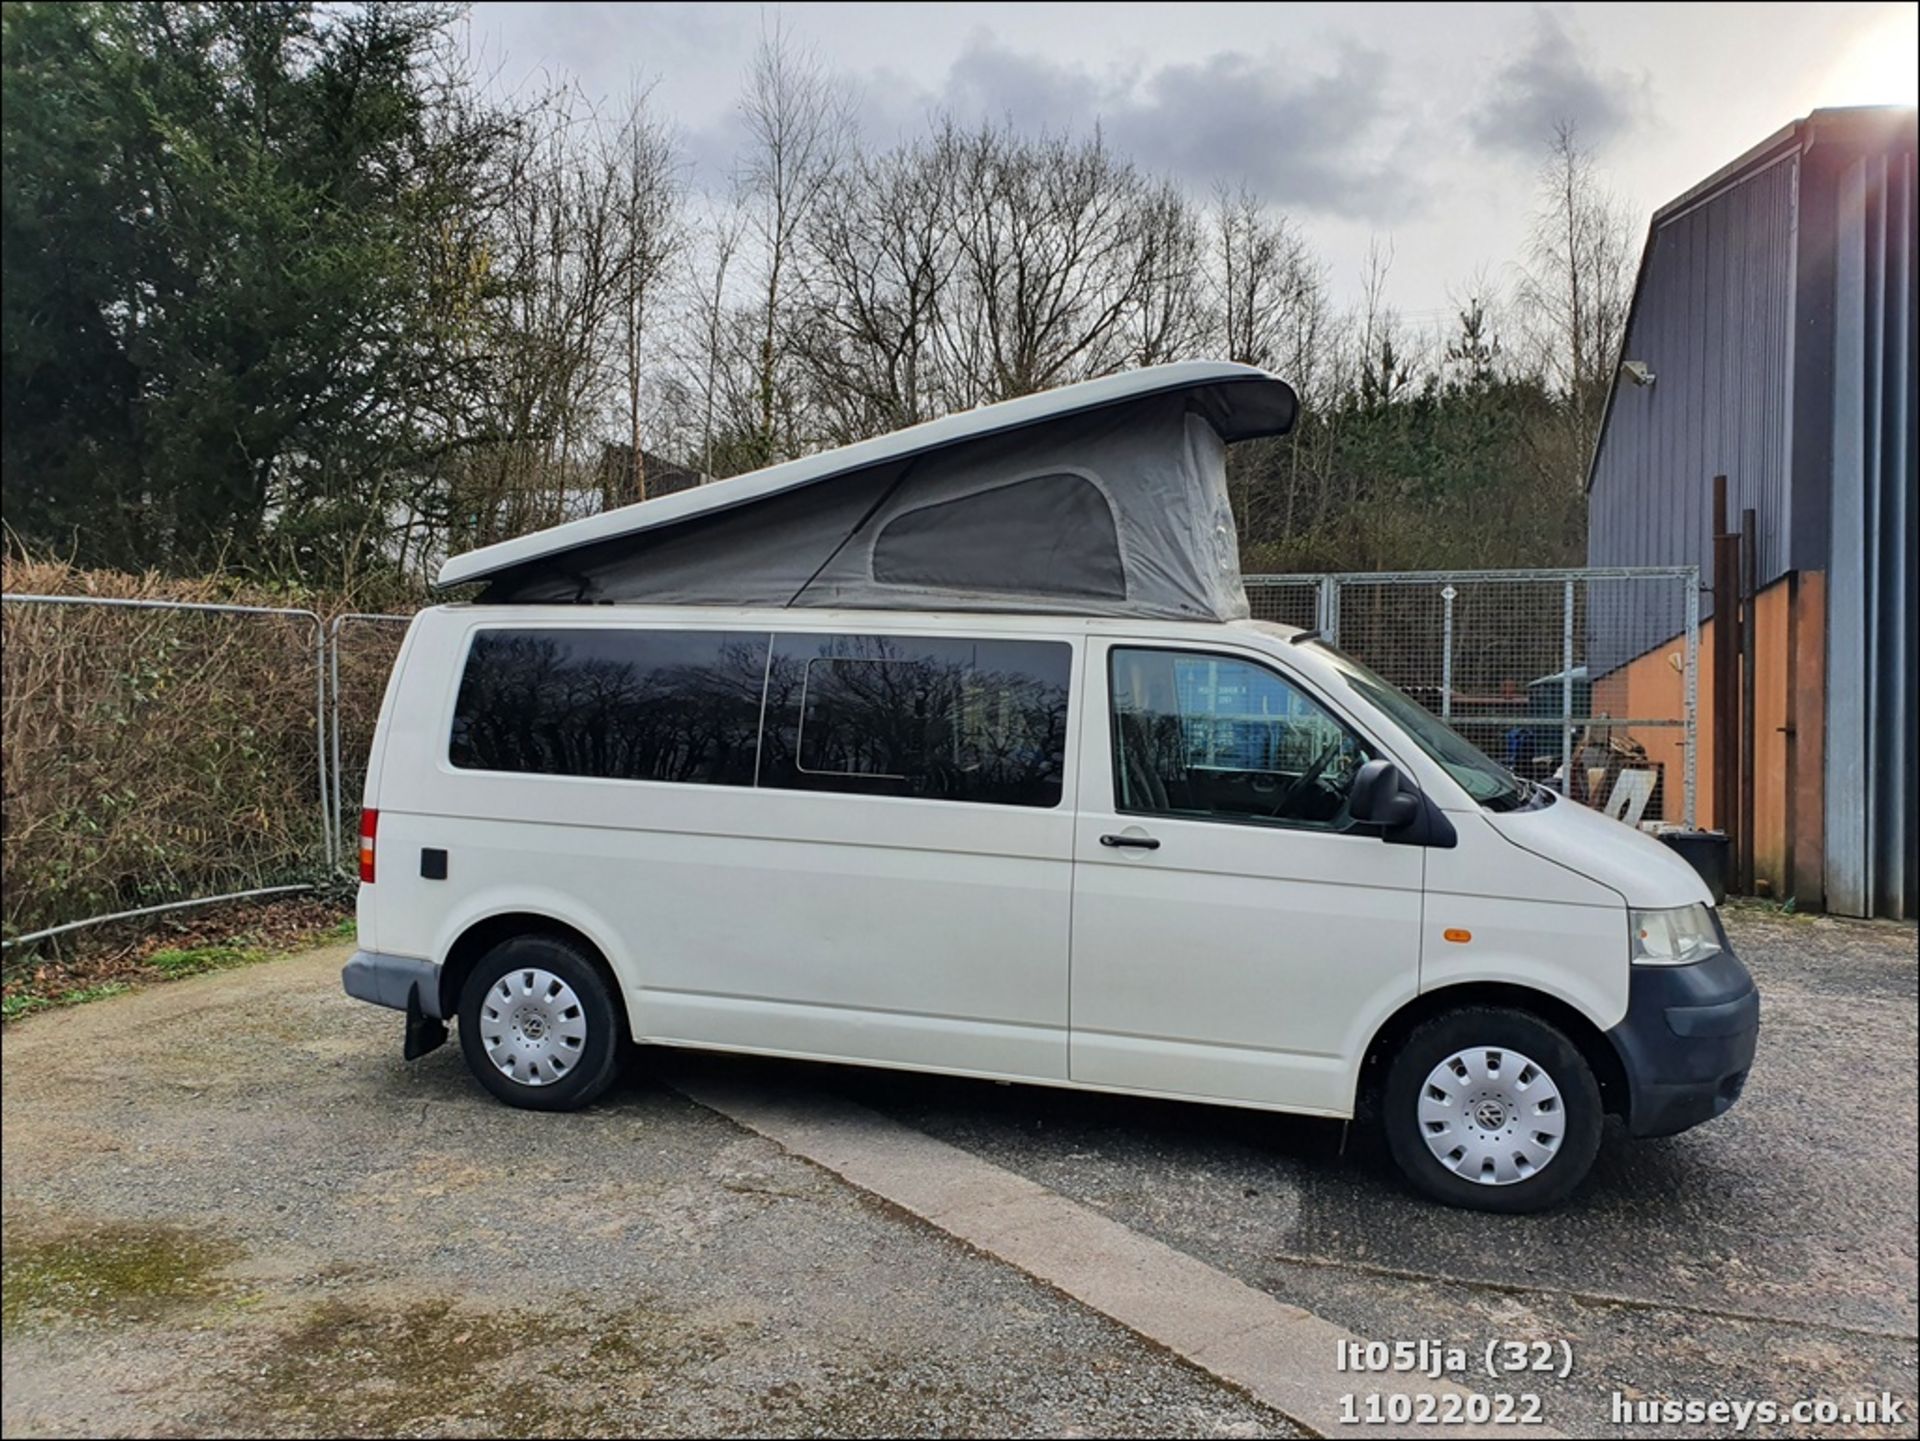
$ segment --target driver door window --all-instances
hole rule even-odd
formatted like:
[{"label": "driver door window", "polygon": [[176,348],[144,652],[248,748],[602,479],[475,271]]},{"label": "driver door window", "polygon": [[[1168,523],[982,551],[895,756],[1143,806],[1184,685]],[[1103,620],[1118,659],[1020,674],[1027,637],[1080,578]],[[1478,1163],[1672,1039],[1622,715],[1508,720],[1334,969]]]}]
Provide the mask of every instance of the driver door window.
[{"label": "driver door window", "polygon": [[1272,670],[1247,661],[1199,652],[1115,648],[1110,663],[1115,795],[1119,812],[1339,830],[1348,825],[1348,799],[1355,773],[1370,754],[1356,736],[1314,699]]}]

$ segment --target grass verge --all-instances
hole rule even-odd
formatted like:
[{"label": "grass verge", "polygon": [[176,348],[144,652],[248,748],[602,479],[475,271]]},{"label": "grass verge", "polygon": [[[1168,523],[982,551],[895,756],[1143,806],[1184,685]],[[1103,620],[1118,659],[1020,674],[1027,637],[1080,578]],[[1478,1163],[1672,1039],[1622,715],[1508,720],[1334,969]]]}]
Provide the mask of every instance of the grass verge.
[{"label": "grass verge", "polygon": [[356,934],[355,920],[337,905],[304,898],[296,904],[238,910],[225,918],[203,917],[152,930],[113,949],[97,949],[69,959],[41,958],[8,970],[0,1000],[0,1019],[10,1023],[41,1011],[71,1006],[126,993],[139,986],[260,963],[324,945],[352,942]]}]

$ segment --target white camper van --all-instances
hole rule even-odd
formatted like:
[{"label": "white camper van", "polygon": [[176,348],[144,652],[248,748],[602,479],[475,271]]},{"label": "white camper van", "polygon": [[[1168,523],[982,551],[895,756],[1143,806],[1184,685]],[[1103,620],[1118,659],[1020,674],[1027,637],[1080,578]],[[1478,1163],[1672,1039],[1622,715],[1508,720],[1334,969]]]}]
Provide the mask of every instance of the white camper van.
[{"label": "white camper van", "polygon": [[1666,1135],[1719,1115],[1738,1098],[1756,1047],[1759,999],[1694,871],[1659,843],[1506,772],[1379,676],[1307,634],[1246,619],[1220,460],[1227,442],[1288,428],[1295,402],[1283,383],[1245,366],[1192,364],[1157,368],[1005,404],[456,557],[441,583],[483,583],[478,600],[424,610],[409,629],[384,700],[364,794],[358,951],[343,974],[350,995],[405,1011],[408,1057],[433,1048],[456,1023],[469,1067],[503,1101],[542,1110],[581,1107],[607,1088],[628,1040],[1169,1097],[1338,1118],[1371,1111],[1413,1185],[1448,1203],[1514,1212],[1554,1205],[1581,1181],[1611,1112],[1635,1135]]}]

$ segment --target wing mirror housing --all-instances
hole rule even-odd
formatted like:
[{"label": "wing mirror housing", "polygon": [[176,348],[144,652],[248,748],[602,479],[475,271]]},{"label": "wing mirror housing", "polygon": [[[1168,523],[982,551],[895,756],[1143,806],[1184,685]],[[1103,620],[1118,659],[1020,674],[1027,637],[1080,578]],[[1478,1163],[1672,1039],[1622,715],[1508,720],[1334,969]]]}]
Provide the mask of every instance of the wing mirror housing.
[{"label": "wing mirror housing", "polygon": [[1351,795],[1350,812],[1355,820],[1378,827],[1387,832],[1397,831],[1410,825],[1423,815],[1422,800],[1416,792],[1403,786],[1401,775],[1394,763],[1385,759],[1373,759],[1364,763],[1356,774]]}]

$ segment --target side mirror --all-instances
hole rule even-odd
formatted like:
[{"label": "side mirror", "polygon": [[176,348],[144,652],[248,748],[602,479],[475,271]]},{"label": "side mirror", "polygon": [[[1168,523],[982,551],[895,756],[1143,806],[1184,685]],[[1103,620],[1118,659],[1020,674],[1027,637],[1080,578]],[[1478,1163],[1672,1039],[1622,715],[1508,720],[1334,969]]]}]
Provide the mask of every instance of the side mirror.
[{"label": "side mirror", "polygon": [[1421,809],[1417,796],[1402,789],[1400,772],[1392,762],[1384,759],[1374,759],[1363,764],[1356,774],[1351,793],[1350,812],[1355,820],[1374,825],[1390,831],[1412,823],[1419,816]]}]

